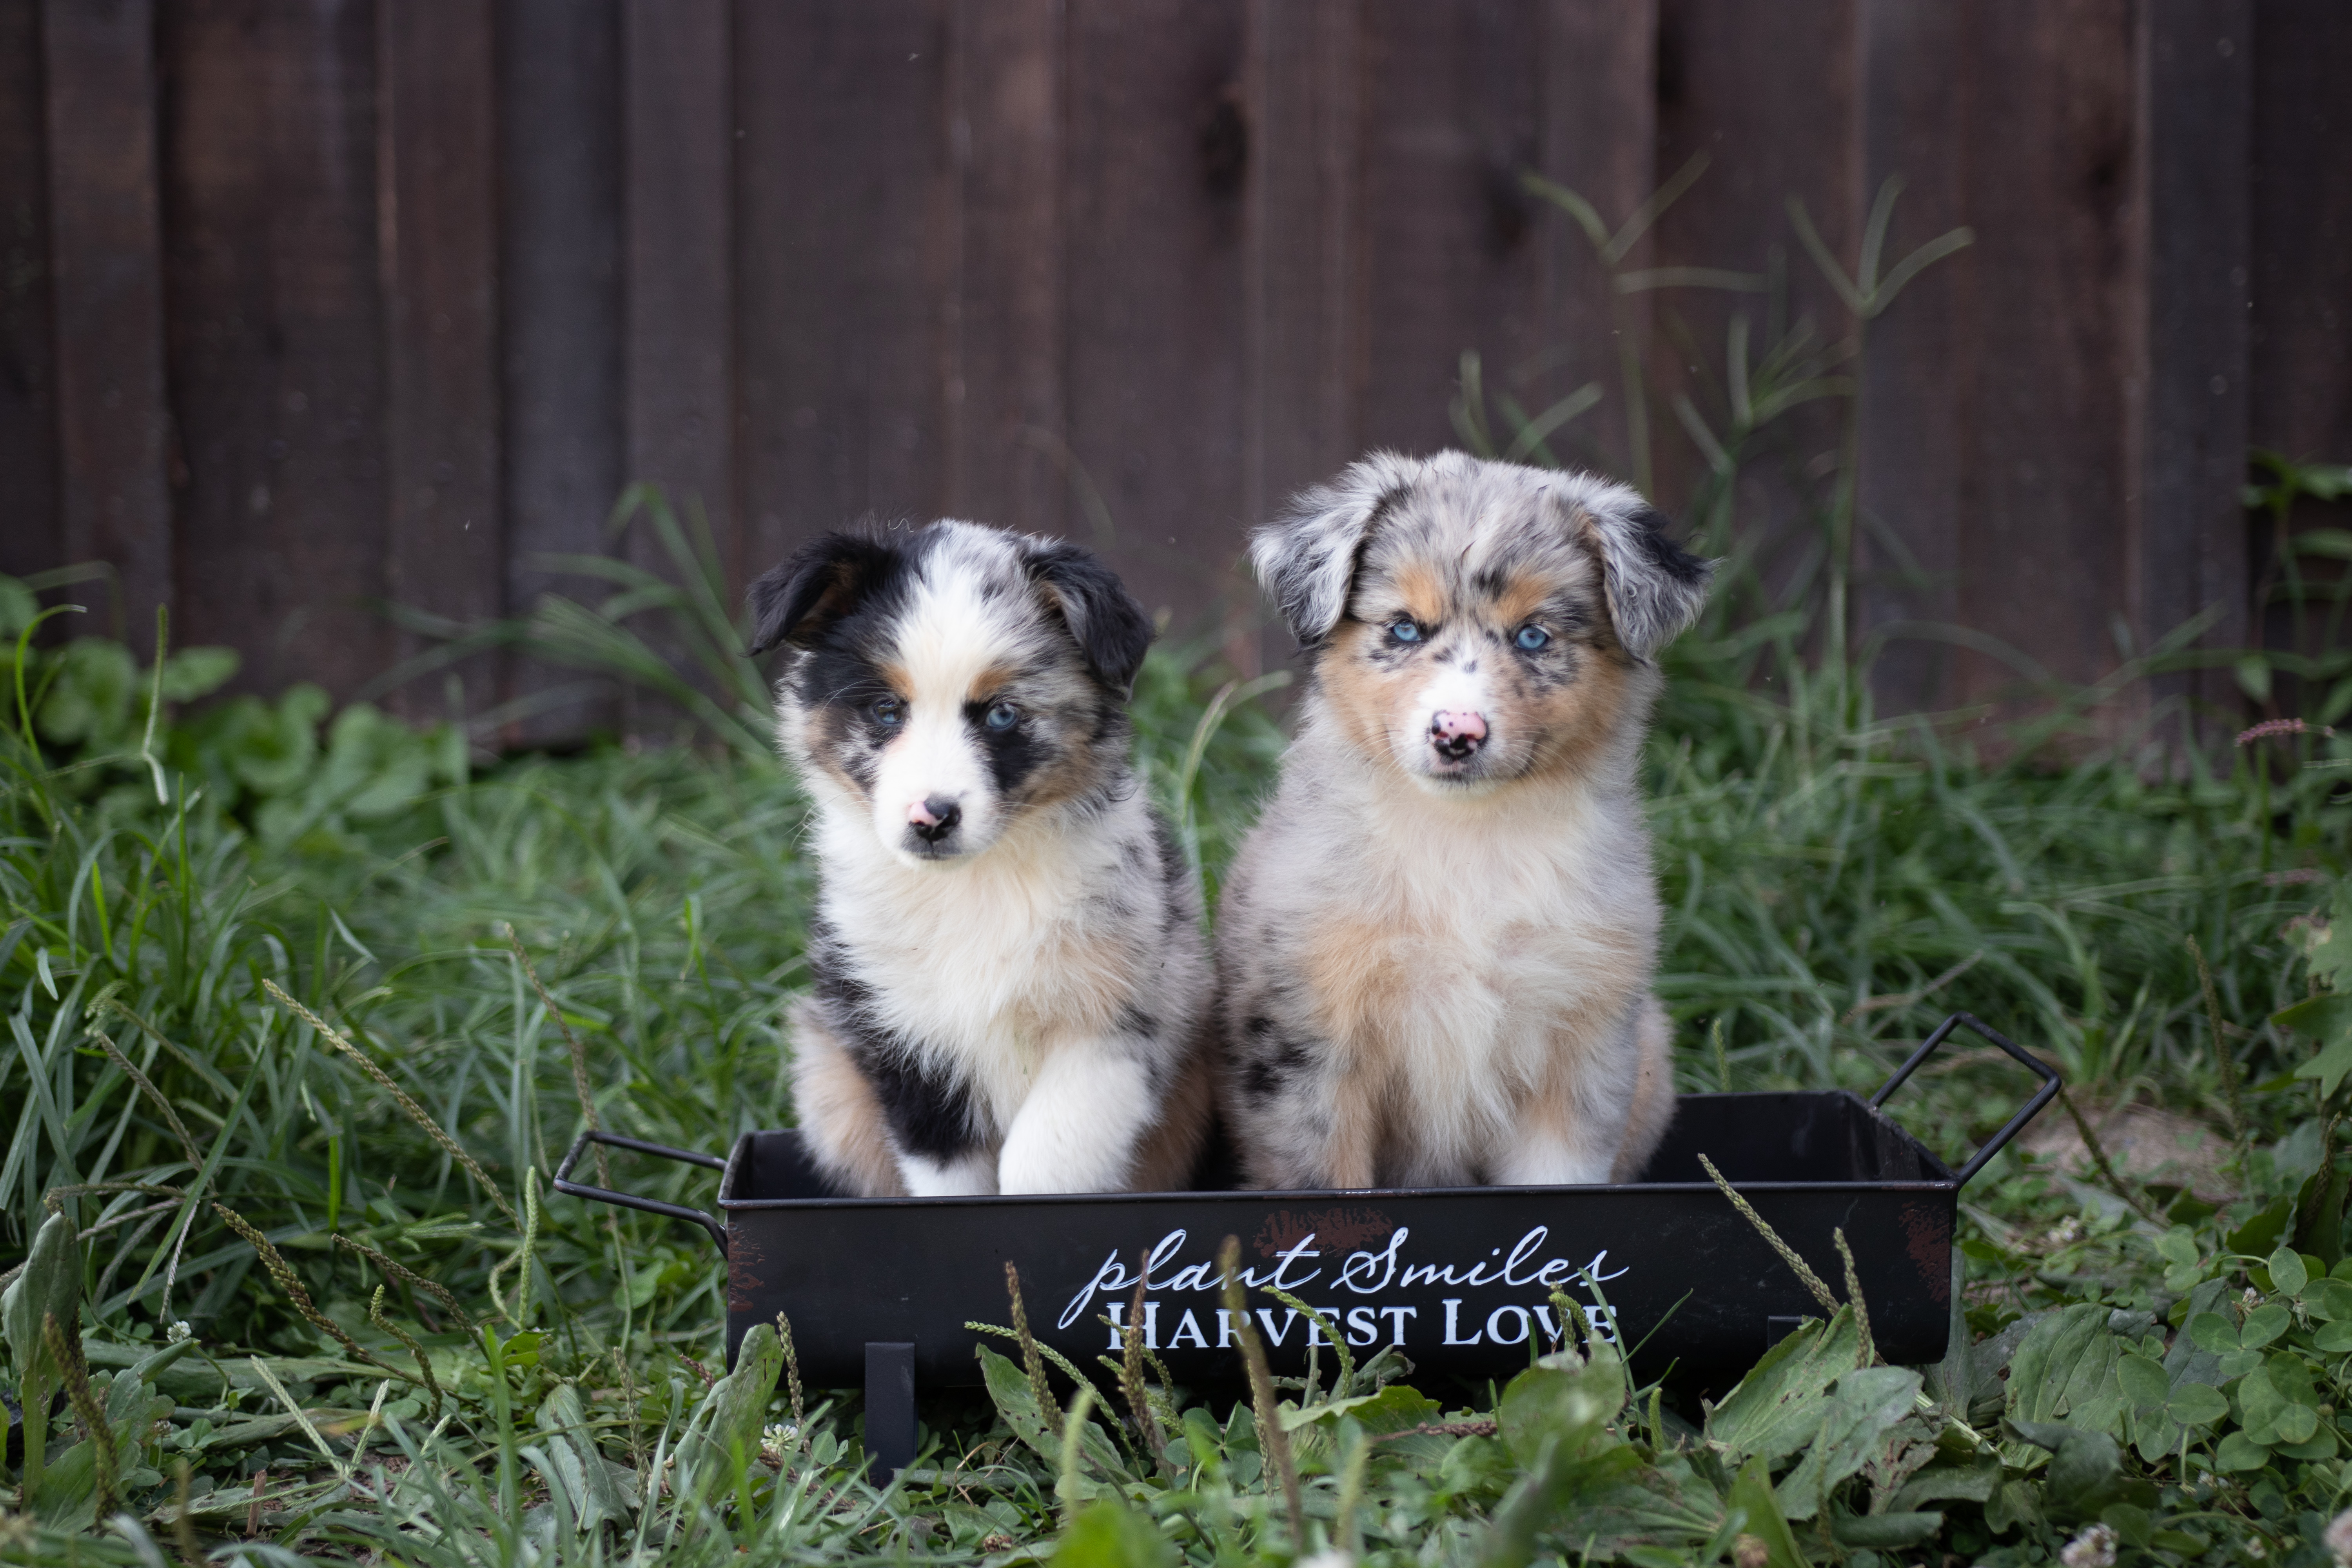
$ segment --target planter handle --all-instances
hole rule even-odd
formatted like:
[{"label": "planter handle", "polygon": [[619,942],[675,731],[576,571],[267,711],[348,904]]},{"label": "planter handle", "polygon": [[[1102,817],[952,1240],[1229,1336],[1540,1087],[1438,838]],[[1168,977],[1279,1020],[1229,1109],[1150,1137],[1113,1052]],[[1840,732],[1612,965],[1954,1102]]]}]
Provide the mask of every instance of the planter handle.
[{"label": "planter handle", "polygon": [[1965,1026],[2030,1068],[2043,1080],[2041,1088],[2011,1119],[1980,1148],[1956,1174],[1955,1186],[1964,1185],[2058,1094],[2063,1084],[2060,1073],[1971,1015],[1962,1011],[1947,1017],[1868,1101],[1874,1110],[1959,1026]]},{"label": "planter handle", "polygon": [[552,1183],[554,1190],[564,1194],[625,1206],[696,1224],[706,1229],[724,1257],[729,1252],[726,1226],[703,1210],[572,1182],[570,1175],[583,1152],[592,1142],[724,1171],[727,1162],[716,1156],[682,1150],[590,1129],[580,1133],[555,1173]]}]

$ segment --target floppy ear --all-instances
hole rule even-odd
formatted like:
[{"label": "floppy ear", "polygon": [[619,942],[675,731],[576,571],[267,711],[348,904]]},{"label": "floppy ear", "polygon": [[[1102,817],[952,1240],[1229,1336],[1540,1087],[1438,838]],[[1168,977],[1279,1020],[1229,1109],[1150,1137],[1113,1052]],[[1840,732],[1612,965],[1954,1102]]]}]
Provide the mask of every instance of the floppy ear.
[{"label": "floppy ear", "polygon": [[1316,648],[1328,639],[1344,615],[1361,546],[1380,514],[1413,481],[1418,467],[1411,458],[1378,451],[1349,466],[1327,484],[1312,487],[1295,497],[1283,515],[1255,531],[1250,544],[1254,570],[1302,647]]},{"label": "floppy ear", "polygon": [[1606,484],[1558,496],[1574,517],[1580,517],[1601,558],[1612,620],[1621,645],[1636,659],[1648,661],[1696,619],[1704,606],[1715,563],[1685,552],[1665,535],[1668,520],[1628,487]]},{"label": "floppy ear", "polygon": [[783,642],[805,648],[832,623],[853,609],[892,553],[891,547],[858,534],[835,531],[811,542],[755,582],[748,594],[755,622],[750,653],[759,656]]},{"label": "floppy ear", "polygon": [[1125,697],[1131,695],[1133,684],[1155,632],[1148,616],[1115,572],[1090,552],[1061,540],[1039,540],[1028,545],[1024,558],[1031,573],[1057,606],[1096,678]]}]

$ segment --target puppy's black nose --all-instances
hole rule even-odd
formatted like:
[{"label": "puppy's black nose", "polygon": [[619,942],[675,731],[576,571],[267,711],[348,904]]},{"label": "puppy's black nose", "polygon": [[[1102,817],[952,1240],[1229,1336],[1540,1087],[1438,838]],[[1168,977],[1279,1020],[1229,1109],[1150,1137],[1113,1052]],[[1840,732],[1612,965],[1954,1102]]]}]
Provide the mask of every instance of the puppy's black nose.
[{"label": "puppy's black nose", "polygon": [[937,843],[953,832],[961,821],[961,806],[953,798],[933,795],[908,810],[908,823],[910,829],[926,843]]}]

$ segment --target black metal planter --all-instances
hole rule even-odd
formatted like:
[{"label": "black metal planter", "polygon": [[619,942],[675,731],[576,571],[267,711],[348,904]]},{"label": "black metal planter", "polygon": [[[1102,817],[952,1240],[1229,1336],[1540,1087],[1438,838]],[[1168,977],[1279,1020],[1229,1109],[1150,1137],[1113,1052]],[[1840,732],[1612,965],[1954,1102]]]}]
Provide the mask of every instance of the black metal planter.
[{"label": "black metal planter", "polygon": [[[555,1174],[556,1191],[667,1215],[707,1228],[728,1263],[728,1362],[751,1324],[788,1313],[804,1383],[820,1387],[866,1384],[867,1448],[884,1473],[912,1460],[915,1385],[976,1385],[981,1378],[967,1321],[1006,1321],[1005,1262],[1016,1264],[1035,1334],[1083,1366],[1116,1343],[1141,1271],[1144,1336],[1180,1381],[1214,1383],[1235,1375],[1234,1328],[1221,1306],[1215,1258],[1226,1236],[1241,1238],[1245,1284],[1280,1287],[1326,1314],[1360,1356],[1394,1342],[1417,1367],[1475,1376],[1508,1376],[1561,1331],[1549,1293],[1564,1289],[1645,1368],[1739,1369],[1818,1305],[1755,1228],[1726,1202],[1699,1166],[1702,1152],[1820,1275],[1842,1279],[1832,1231],[1846,1232],[1880,1353],[1894,1363],[1924,1363],[1944,1354],[1951,1315],[1952,1240],[1958,1190],[2059,1090],[2058,1074],[1972,1016],[1948,1018],[1867,1103],[1848,1091],[1683,1095],[1669,1134],[1640,1182],[1620,1185],[882,1199],[837,1198],[823,1187],[792,1130],[745,1133],[726,1160],[598,1132],[582,1134]],[[1956,1173],[1878,1108],[1958,1026],[1999,1046],[2044,1080],[2021,1110]],[[574,1183],[571,1173],[592,1141],[721,1170],[718,1202],[723,1215]],[[1307,1316],[1254,1293],[1255,1324],[1278,1373],[1297,1371],[1319,1334]]]}]

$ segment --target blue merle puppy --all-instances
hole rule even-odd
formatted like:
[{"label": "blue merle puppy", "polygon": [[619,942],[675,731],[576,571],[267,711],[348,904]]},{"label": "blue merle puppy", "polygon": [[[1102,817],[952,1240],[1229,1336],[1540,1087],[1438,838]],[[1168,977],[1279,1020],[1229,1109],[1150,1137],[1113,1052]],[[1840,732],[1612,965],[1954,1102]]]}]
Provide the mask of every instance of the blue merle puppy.
[{"label": "blue merle puppy", "polygon": [[1224,879],[1218,936],[1228,1067],[1224,1114],[1249,1179],[1264,1188],[1591,1184],[1633,1180],[1661,1140],[1674,1108],[1670,1023],[1652,990],[1662,920],[1641,788],[1644,734],[1664,680],[1656,657],[1703,607],[1712,567],[1673,544],[1660,517],[1633,490],[1588,474],[1551,472],[1449,452],[1421,459],[1376,452],[1306,493],[1253,540],[1256,569],[1302,646],[1309,677],[1278,788]]},{"label": "blue merle puppy", "polygon": [[792,653],[778,689],[780,746],[812,794],[821,889],[809,942],[814,986],[790,1014],[798,1121],[815,1163],[844,1194],[913,1196],[1169,1189],[1184,1184],[1213,1117],[1212,981],[1193,880],[1132,769],[1125,702],[1153,633],[1149,619],[1110,569],[1074,544],[945,520],[916,531],[821,537],[761,579],[752,589],[756,652],[784,644]]}]

